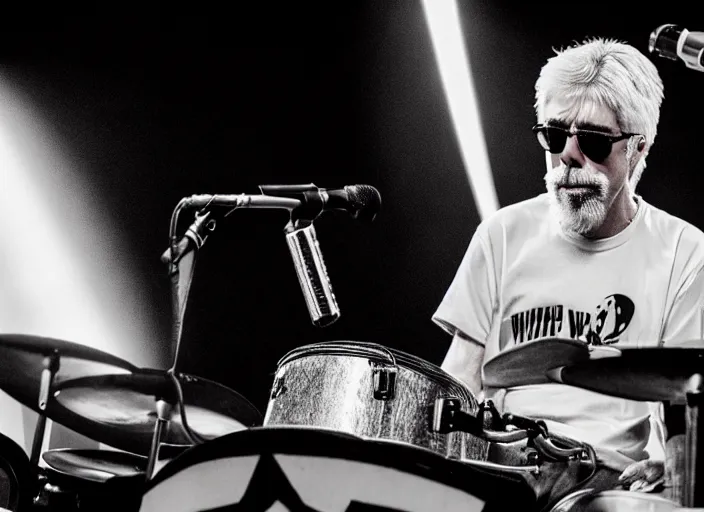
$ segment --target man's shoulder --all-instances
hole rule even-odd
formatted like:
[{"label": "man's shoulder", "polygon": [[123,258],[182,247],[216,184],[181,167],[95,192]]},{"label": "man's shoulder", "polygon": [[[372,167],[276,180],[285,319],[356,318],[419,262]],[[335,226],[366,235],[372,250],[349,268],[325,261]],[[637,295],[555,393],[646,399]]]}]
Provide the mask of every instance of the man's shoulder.
[{"label": "man's shoulder", "polygon": [[516,227],[534,226],[548,219],[549,215],[549,202],[547,192],[537,196],[508,205],[501,208],[485,219],[482,223],[485,229],[492,231],[498,228],[505,230],[510,230]]},{"label": "man's shoulder", "polygon": [[696,244],[704,249],[704,232],[700,228],[689,222],[675,215],[653,205],[647,203],[647,214],[650,218],[648,224],[652,230],[656,231],[660,234],[675,234],[681,242]]}]

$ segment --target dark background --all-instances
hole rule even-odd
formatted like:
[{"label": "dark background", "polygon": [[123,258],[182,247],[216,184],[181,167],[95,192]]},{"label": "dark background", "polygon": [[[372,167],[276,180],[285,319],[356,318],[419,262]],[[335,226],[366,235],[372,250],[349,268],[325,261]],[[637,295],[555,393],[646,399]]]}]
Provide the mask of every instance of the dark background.
[{"label": "dark background", "polygon": [[[168,365],[171,317],[169,279],[159,257],[166,248],[170,215],[180,198],[197,193],[256,193],[259,184],[312,182],[328,189],[361,182],[378,187],[384,201],[381,213],[370,226],[331,212],[316,221],[317,234],[343,317],[323,330],[311,325],[282,232],[288,218],[284,211],[238,210],[221,223],[200,252],[183,334],[182,370],[221,382],[244,394],[264,413],[276,362],[292,348],[329,339],[369,341],[400,349],[439,365],[451,339],[429,320],[450,282],[479,220],[454,134],[420,2],[356,2],[326,7],[284,8],[271,3],[249,11],[235,6],[228,12],[126,11],[37,18],[30,13],[8,19],[0,34],[0,71],[41,108],[66,146],[92,173],[89,179],[116,220],[114,229],[124,232],[160,340],[165,369]],[[640,4],[617,11],[615,1],[529,3],[531,7],[512,7],[509,2],[459,2],[497,194],[502,207],[543,192],[544,156],[529,130],[534,122],[533,82],[552,49],[589,36],[609,36],[629,42],[646,53],[649,33],[659,25],[673,22],[694,31],[704,29],[693,8],[659,6],[657,12],[645,12]],[[652,203],[701,227],[701,126],[704,113],[704,74],[686,68],[683,63],[656,59],[666,90],[659,131],[639,192]]]}]

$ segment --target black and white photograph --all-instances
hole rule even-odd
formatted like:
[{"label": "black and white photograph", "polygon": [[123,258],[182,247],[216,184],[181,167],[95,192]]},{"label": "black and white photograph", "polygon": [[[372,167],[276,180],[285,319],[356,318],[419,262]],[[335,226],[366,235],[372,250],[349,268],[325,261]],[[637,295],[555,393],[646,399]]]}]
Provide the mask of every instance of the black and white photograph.
[{"label": "black and white photograph", "polygon": [[704,508],[704,293],[704,128],[704,19],[695,3],[533,2],[462,0],[359,1],[353,2],[162,5],[22,6],[5,10],[0,38],[0,511],[25,512],[235,512],[498,512],[679,512]]}]

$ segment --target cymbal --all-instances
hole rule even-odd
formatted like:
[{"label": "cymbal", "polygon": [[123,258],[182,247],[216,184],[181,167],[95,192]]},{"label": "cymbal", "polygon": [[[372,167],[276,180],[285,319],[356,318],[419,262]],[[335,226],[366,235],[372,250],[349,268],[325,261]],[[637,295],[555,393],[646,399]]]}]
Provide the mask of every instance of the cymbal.
[{"label": "cymbal", "polygon": [[[131,452],[144,455],[149,454],[151,442],[157,419],[156,401],[158,397],[177,405],[179,397],[171,377],[165,371],[149,369],[139,369],[130,374],[92,376],[63,382],[55,395],[55,400],[61,406],[97,426],[94,437],[111,446],[124,449],[109,438],[116,430],[121,433],[119,440],[125,446],[129,444]],[[260,413],[248,400],[238,393],[213,381],[187,374],[179,374],[186,420],[191,430],[206,440],[261,424],[263,419]],[[174,405],[168,428],[162,438],[162,442],[175,445],[192,445],[183,425],[179,406]]]},{"label": "cymbal", "polygon": [[[686,397],[692,377],[697,374],[704,375],[704,343],[698,340],[682,346],[665,348],[621,348],[611,357],[587,360],[549,370],[547,374],[552,381],[570,385],[613,396],[639,401],[667,401],[680,404],[686,403]],[[687,348],[699,345],[703,348]]]},{"label": "cymbal", "polygon": [[147,463],[147,457],[124,452],[109,450],[81,449],[54,449],[43,452],[42,457],[51,469],[63,475],[93,482],[102,483],[115,476],[135,476],[145,474]]},{"label": "cymbal", "polygon": [[[45,357],[55,353],[59,358],[59,367],[53,380],[54,387],[66,381],[91,375],[129,373],[137,369],[134,365],[118,357],[87,346],[54,338],[20,334],[0,334],[0,388],[17,401],[35,411],[41,413],[39,406],[40,386]],[[55,400],[49,400],[44,414],[52,420],[85,436],[98,441],[95,437],[98,425],[78,416],[57,404]],[[115,446],[129,451],[130,439],[124,439],[123,446]],[[122,432],[117,430],[106,437],[111,439],[117,436],[118,442]]]},{"label": "cymbal", "polygon": [[584,341],[562,338],[545,338],[539,340],[522,343],[503,351],[485,363],[483,367],[484,377],[484,384],[489,387],[504,388],[524,385],[548,383],[552,382],[547,375],[548,370],[557,367],[584,361],[610,351],[610,347],[599,346],[595,347],[588,345]]}]

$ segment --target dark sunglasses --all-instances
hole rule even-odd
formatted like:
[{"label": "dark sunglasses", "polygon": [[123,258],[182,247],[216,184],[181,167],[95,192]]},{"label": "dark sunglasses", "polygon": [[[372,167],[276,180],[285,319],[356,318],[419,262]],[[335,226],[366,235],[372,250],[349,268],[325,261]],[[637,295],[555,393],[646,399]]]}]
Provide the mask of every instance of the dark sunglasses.
[{"label": "dark sunglasses", "polygon": [[617,136],[611,135],[601,132],[586,130],[579,130],[572,132],[563,128],[538,124],[531,129],[536,135],[539,142],[543,149],[554,154],[558,154],[563,151],[568,138],[576,135],[579,148],[582,153],[591,160],[597,163],[603,162],[611,153],[613,144],[617,142],[639,134],[629,133],[623,133]]}]

